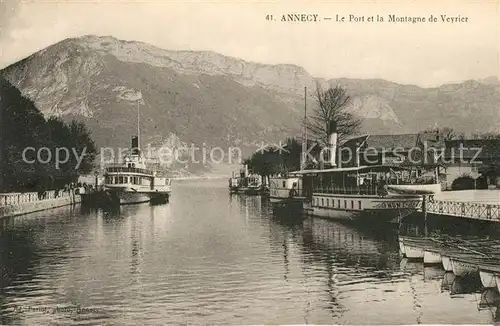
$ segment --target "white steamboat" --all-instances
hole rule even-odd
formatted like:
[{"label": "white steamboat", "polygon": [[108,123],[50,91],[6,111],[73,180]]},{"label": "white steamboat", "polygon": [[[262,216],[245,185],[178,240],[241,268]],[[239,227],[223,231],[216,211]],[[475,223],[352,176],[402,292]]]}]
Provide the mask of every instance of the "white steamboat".
[{"label": "white steamboat", "polygon": [[146,160],[142,157],[140,149],[138,146],[138,137],[133,137],[131,154],[124,157],[123,162],[115,164],[108,165],[105,169],[104,175],[105,179],[104,187],[106,192],[110,195],[112,201],[121,204],[133,204],[153,201],[156,202],[167,202],[171,194],[171,178],[157,176],[157,172],[147,167]]}]

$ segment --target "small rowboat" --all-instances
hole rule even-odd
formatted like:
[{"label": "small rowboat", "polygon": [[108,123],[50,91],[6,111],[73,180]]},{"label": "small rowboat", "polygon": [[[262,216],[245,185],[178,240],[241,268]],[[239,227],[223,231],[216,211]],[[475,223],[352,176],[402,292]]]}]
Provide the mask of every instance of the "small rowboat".
[{"label": "small rowboat", "polygon": [[423,261],[424,259],[424,264],[441,264],[442,260],[440,251],[436,249],[428,249],[428,248],[424,250]]},{"label": "small rowboat", "polygon": [[493,265],[492,265],[483,264],[479,265],[479,270],[481,282],[484,288],[493,288],[497,287],[497,284],[495,275],[500,275],[500,266],[499,264]]},{"label": "small rowboat", "polygon": [[441,192],[441,184],[424,184],[420,185],[387,185],[386,187],[389,194],[396,195],[407,195],[411,194],[416,195],[431,195],[436,194]]},{"label": "small rowboat", "polygon": [[464,277],[478,273],[480,269],[480,266],[489,265],[498,265],[499,263],[498,259],[493,259],[485,257],[480,257],[473,255],[475,256],[457,256],[451,257],[451,261],[453,269],[455,275]]}]

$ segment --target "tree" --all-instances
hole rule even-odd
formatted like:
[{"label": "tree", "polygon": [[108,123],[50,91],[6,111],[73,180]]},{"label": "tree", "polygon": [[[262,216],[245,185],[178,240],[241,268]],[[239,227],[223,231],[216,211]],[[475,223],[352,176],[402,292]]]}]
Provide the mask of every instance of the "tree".
[{"label": "tree", "polygon": [[315,141],[317,141],[322,145],[328,144],[328,134],[329,128],[332,123],[336,124],[338,141],[340,142],[350,135],[357,133],[361,124],[361,120],[348,110],[348,105],[351,98],[347,94],[346,90],[340,86],[333,88],[330,87],[325,90],[317,83],[315,98],[317,105],[308,119],[306,127],[309,133]]},{"label": "tree", "polygon": [[[76,181],[80,174],[87,173],[92,170],[96,153],[96,149],[89,132],[83,123],[74,121],[68,125],[59,118],[52,117],[46,120],[31,100],[24,97],[17,89],[0,76],[0,191],[34,191],[61,188],[70,182]],[[56,164],[56,154],[60,155],[65,152],[68,156],[59,157],[60,164]],[[79,166],[75,152],[80,156],[84,153],[83,159]]]},{"label": "tree", "polygon": [[302,149],[302,143],[295,138],[288,138],[282,148],[279,148],[271,146],[265,150],[256,152],[249,158],[244,161],[244,164],[247,164],[250,171],[263,176],[269,176],[277,174],[300,170],[300,165]]},{"label": "tree", "polygon": [[476,133],[472,135],[472,138],[475,139],[481,139],[496,140],[500,140],[500,133],[496,132],[487,132],[483,133]]},{"label": "tree", "polygon": [[427,133],[428,134],[433,133],[438,134],[441,138],[441,139],[445,141],[448,140],[462,139],[465,137],[463,133],[457,133],[453,128],[447,127],[444,127],[440,128],[430,128],[426,129],[423,133]]}]

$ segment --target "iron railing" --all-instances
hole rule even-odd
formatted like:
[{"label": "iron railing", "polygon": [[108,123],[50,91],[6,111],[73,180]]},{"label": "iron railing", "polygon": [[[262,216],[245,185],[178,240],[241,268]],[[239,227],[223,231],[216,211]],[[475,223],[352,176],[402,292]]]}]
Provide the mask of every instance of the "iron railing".
[{"label": "iron railing", "polygon": [[104,171],[107,173],[129,173],[144,174],[151,175],[152,173],[152,171],[146,169],[127,167],[109,167]]},{"label": "iron railing", "polygon": [[440,215],[444,215],[468,218],[475,219],[500,221],[500,205],[476,203],[435,200],[427,202],[426,211],[429,213]]},{"label": "iron railing", "polygon": [[317,187],[313,189],[313,193],[336,194],[342,194],[363,195],[386,195],[387,191],[380,187],[336,187],[330,186],[332,187]]}]

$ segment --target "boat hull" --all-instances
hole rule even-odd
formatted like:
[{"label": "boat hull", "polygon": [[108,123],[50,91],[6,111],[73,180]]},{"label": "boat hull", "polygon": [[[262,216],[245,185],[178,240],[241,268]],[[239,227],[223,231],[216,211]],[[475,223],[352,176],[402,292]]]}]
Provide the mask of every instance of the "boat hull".
[{"label": "boat hull", "polygon": [[407,258],[412,259],[423,259],[424,255],[424,251],[423,247],[422,247],[417,244],[410,244],[406,243],[404,244],[405,250],[405,254]]},{"label": "boat hull", "polygon": [[156,203],[157,202],[168,202],[170,195],[170,191],[166,190],[158,191],[134,191],[111,189],[106,190],[110,196],[112,203],[121,205],[136,204],[148,202],[152,201]]},{"label": "boat hull", "polygon": [[447,272],[453,272],[453,267],[451,262],[451,258],[449,256],[441,255],[443,269]]},{"label": "boat hull", "polygon": [[495,280],[498,292],[500,292],[500,274],[495,274]]},{"label": "boat hull", "polygon": [[481,269],[480,270],[479,274],[480,276],[481,282],[484,288],[493,288],[497,287],[496,279],[495,274],[494,272]]},{"label": "boat hull", "polygon": [[312,200],[308,205],[308,209],[311,215],[332,219],[351,220],[361,220],[386,222],[395,221],[417,210],[422,198],[418,196],[378,197],[380,196],[366,195],[332,194],[316,193],[312,195]]},{"label": "boat hull", "polygon": [[428,250],[424,250],[423,261],[424,259],[424,264],[441,264],[442,260],[441,255],[439,252]]},{"label": "boat hull", "polygon": [[304,210],[304,199],[299,197],[291,198],[278,198],[270,196],[270,201],[273,209],[273,213],[277,214],[278,213],[284,213],[301,214]]},{"label": "boat hull", "polygon": [[236,194],[255,195],[262,195],[267,194],[267,192],[265,188],[261,187],[231,187],[233,188],[229,188],[230,193]]},{"label": "boat hull", "polygon": [[402,238],[399,238],[399,245],[400,253],[404,256],[406,256],[405,251],[404,242]]},{"label": "boat hull", "polygon": [[478,266],[473,263],[462,260],[459,260],[455,258],[451,258],[452,269],[454,274],[457,276],[464,277],[473,275],[478,272],[477,271],[477,267]]},{"label": "boat hull", "polygon": [[148,202],[152,199],[149,195],[141,193],[126,192],[122,192],[118,194],[117,194],[119,201],[120,205],[135,204]]}]

